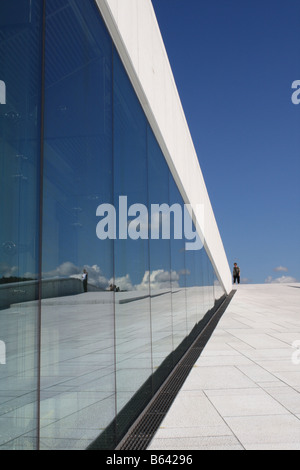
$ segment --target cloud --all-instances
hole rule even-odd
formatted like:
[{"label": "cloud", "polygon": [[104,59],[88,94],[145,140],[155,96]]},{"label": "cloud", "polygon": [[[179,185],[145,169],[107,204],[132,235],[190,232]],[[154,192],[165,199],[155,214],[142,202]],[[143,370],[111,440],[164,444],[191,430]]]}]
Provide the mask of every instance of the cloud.
[{"label": "cloud", "polygon": [[283,266],[279,266],[273,269],[275,272],[288,272],[288,268]]},{"label": "cloud", "polygon": [[280,284],[285,283],[294,283],[298,282],[297,279],[291,276],[283,276],[274,279],[272,276],[267,276],[269,277],[265,279],[265,283],[270,283],[274,284],[276,283]]},{"label": "cloud", "polygon": [[[175,288],[179,288],[180,277],[191,273],[187,270],[174,271],[176,270],[169,271],[161,269],[152,271],[146,270],[140,284],[133,284],[131,279],[130,274],[110,279],[106,278],[98,265],[91,266],[87,265],[80,267],[71,262],[67,261],[52,270],[42,273],[42,279],[67,278],[82,279],[82,273],[83,269],[87,270],[89,278],[89,283],[102,290],[107,290],[111,284],[115,284],[121,291],[149,291],[149,285],[152,290],[157,290]],[[11,267],[4,263],[0,263],[0,277],[12,277],[19,269],[15,266]],[[26,272],[23,277],[30,278],[35,278],[38,276],[30,272]]]},{"label": "cloud", "polygon": [[142,282],[134,287],[135,290],[148,290],[150,285],[151,290],[158,289],[170,289],[172,284],[172,288],[178,288],[179,284],[180,274],[184,274],[182,272],[159,270],[155,270],[151,272],[146,271],[143,277]]},{"label": "cloud", "polygon": [[91,266],[85,265],[81,268],[70,262],[64,262],[59,266],[55,269],[47,272],[43,272],[43,279],[52,278],[63,278],[68,277],[82,280],[82,271],[84,268],[88,271],[89,279],[89,283],[101,289],[105,289],[109,286],[109,282],[107,278],[103,274],[99,266],[95,265]]},{"label": "cloud", "polygon": [[[130,274],[110,279],[106,278],[98,265],[91,266],[87,265],[80,267],[71,262],[64,262],[53,270],[47,272],[43,272],[43,279],[56,278],[64,278],[69,277],[82,280],[82,273],[83,269],[87,270],[90,284],[104,290],[108,289],[111,284],[115,285],[122,291],[149,291],[149,285],[152,290],[157,289],[162,289],[179,288],[180,275],[186,275],[190,274],[188,270],[174,271],[168,271],[163,269],[151,271],[147,270],[144,274],[140,284],[133,284],[131,279]],[[26,273],[26,277],[31,277],[32,273]],[[4,271],[7,273],[10,272],[6,266]],[[0,263],[0,269],[2,266]]]},{"label": "cloud", "polygon": [[54,270],[47,273],[43,273],[44,278],[45,277],[71,277],[80,273],[80,271],[78,267],[72,263],[70,262],[65,262],[59,266]]},{"label": "cloud", "polygon": [[10,277],[15,276],[18,270],[17,266],[10,266],[5,263],[1,262],[0,265],[0,277],[4,277],[6,278]]},{"label": "cloud", "polygon": [[132,284],[132,282],[129,274],[126,274],[126,275],[122,277],[118,277],[114,279],[112,277],[107,285],[114,284],[122,291],[129,291],[136,290]]}]

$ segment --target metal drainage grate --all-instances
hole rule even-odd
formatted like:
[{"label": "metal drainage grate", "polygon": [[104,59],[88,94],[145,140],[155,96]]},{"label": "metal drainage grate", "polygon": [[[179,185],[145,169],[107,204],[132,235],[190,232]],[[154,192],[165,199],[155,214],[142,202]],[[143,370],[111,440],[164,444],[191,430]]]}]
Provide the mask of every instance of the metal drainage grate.
[{"label": "metal drainage grate", "polygon": [[167,413],[194,365],[200,356],[203,350],[219,321],[226,310],[232,298],[236,291],[232,291],[227,297],[183,357],[179,362],[143,412],[133,425],[117,447],[116,450],[146,450]]}]

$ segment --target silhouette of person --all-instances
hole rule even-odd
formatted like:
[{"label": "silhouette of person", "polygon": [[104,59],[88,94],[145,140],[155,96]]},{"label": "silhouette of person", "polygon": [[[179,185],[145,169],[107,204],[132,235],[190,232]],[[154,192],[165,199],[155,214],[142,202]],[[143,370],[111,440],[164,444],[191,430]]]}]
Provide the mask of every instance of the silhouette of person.
[{"label": "silhouette of person", "polygon": [[83,271],[82,277],[84,292],[87,292],[88,278],[88,274],[85,268]]}]

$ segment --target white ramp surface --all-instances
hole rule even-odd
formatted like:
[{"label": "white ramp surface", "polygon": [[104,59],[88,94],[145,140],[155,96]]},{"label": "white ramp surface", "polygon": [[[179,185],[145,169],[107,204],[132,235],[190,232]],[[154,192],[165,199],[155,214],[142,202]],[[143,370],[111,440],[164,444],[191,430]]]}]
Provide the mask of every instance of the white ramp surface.
[{"label": "white ramp surface", "polygon": [[197,449],[202,450],[300,450],[300,284],[267,284],[265,285],[238,285],[236,293],[208,343],[187,379],[147,450],[170,450],[174,449],[189,450]]}]

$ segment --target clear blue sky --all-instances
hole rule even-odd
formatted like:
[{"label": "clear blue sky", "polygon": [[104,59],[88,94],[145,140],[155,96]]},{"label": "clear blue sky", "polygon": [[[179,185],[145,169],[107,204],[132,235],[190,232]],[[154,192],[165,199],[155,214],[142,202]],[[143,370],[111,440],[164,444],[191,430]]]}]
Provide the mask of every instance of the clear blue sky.
[{"label": "clear blue sky", "polygon": [[202,169],[230,266],[237,261],[247,282],[255,283],[294,280],[300,281],[300,105],[294,105],[291,100],[293,82],[300,79],[300,0],[152,0],[187,120]]}]

